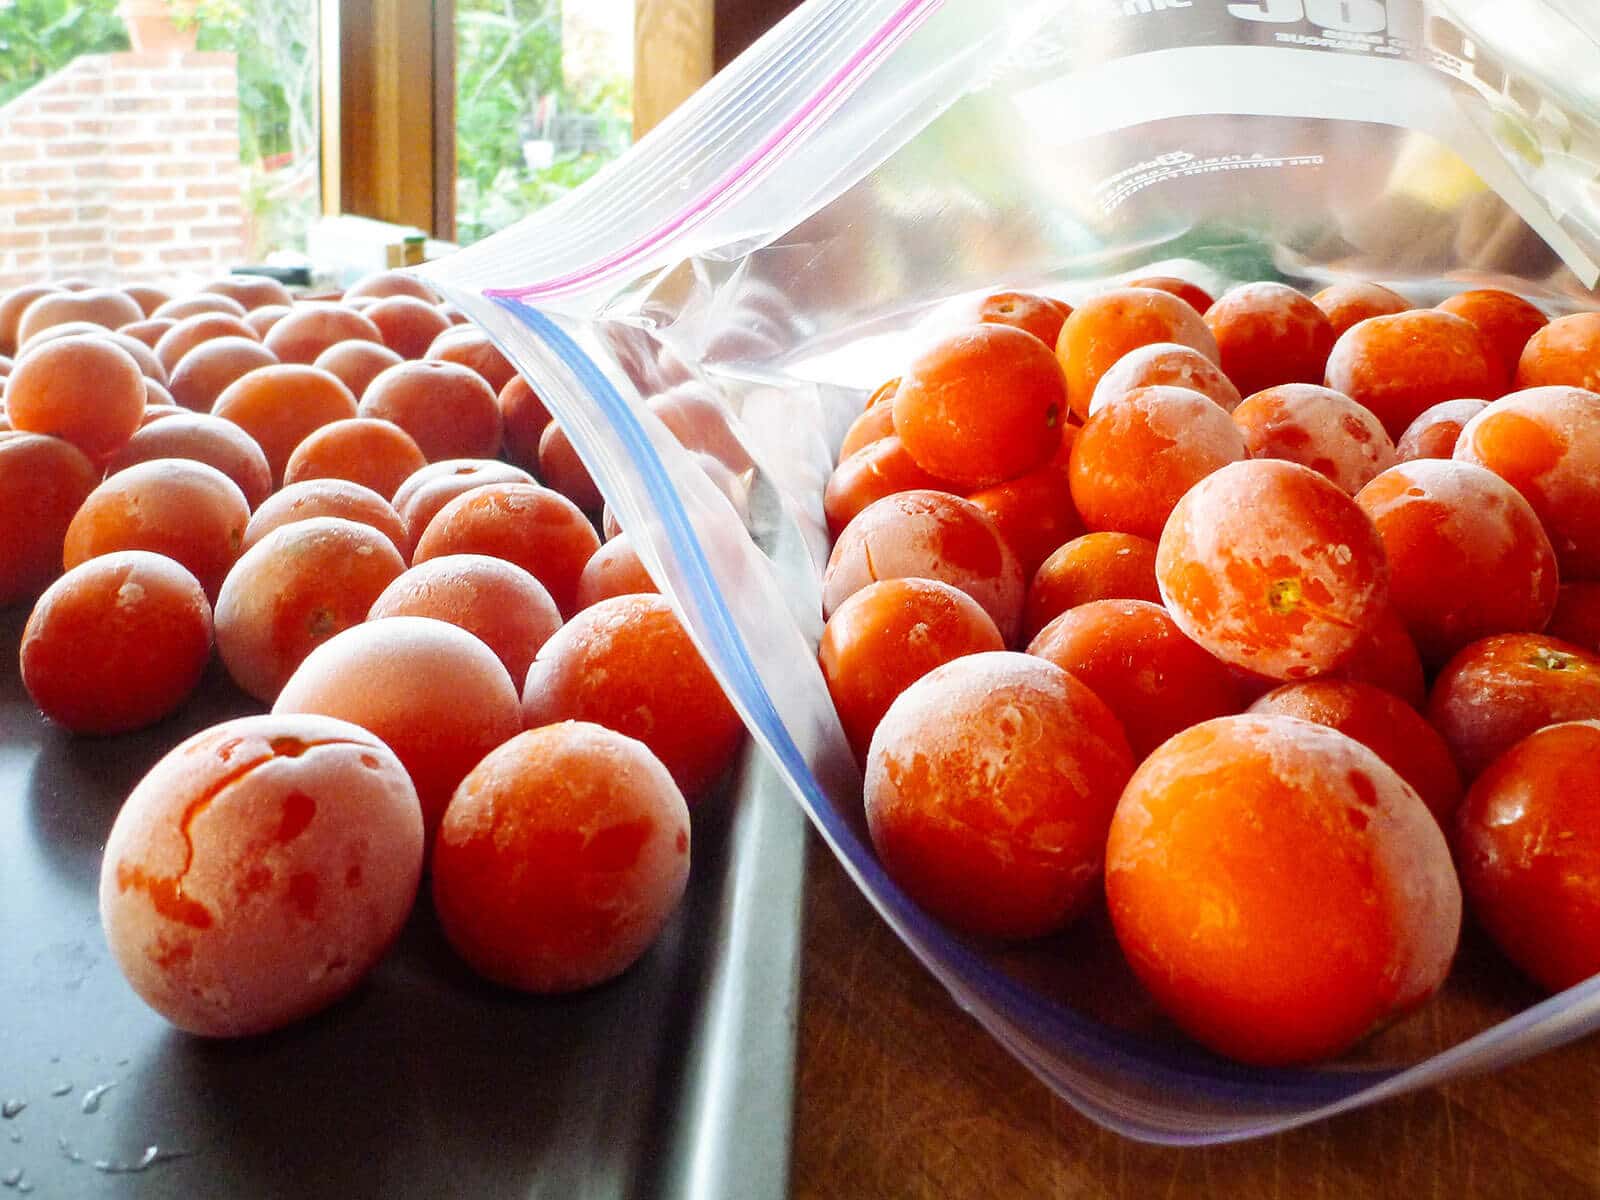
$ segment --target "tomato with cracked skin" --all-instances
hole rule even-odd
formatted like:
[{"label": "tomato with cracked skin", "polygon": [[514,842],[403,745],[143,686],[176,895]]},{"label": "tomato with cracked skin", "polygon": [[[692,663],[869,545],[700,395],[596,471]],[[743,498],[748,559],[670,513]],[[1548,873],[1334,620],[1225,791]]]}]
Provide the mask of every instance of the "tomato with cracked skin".
[{"label": "tomato with cracked skin", "polygon": [[267,715],[236,719],[206,729],[174,748],[140,781],[118,813],[106,843],[99,883],[100,922],[119,969],[142,1000],[181,1030],[207,1037],[240,1037],[272,1031],[326,1008],[353,990],[395,941],[412,907],[422,870],[423,830],[415,792],[400,762],[377,738],[356,726],[324,717]]}]

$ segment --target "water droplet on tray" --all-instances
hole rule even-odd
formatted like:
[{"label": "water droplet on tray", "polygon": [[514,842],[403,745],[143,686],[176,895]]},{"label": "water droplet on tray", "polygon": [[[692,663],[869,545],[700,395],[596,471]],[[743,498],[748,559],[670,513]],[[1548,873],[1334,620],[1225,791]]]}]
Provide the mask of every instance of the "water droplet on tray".
[{"label": "water droplet on tray", "polygon": [[73,1084],[69,1081],[62,1081],[55,1085],[51,1090],[51,1096],[56,1097],[61,1097],[69,1094],[73,1089]]},{"label": "water droplet on tray", "polygon": [[0,1103],[0,1117],[7,1119],[12,1119],[19,1115],[27,1106],[27,1101],[16,1098],[12,1098]]},{"label": "water droplet on tray", "polygon": [[74,1149],[71,1146],[64,1137],[58,1136],[58,1147],[64,1158],[73,1163],[81,1163],[84,1161],[82,1155]]},{"label": "water droplet on tray", "polygon": [[106,1093],[116,1086],[116,1081],[110,1081],[90,1088],[84,1095],[81,1104],[81,1111],[86,1114],[92,1114],[99,1111],[102,1098]]},{"label": "water droplet on tray", "polygon": [[182,1151],[163,1150],[156,1145],[149,1145],[137,1161],[130,1163],[105,1160],[96,1160],[93,1165],[98,1170],[105,1174],[129,1174],[140,1173],[161,1162],[188,1157],[190,1152]]},{"label": "water droplet on tray", "polygon": [[16,1188],[23,1178],[23,1171],[19,1168],[13,1168],[0,1177],[0,1183],[9,1188]]}]

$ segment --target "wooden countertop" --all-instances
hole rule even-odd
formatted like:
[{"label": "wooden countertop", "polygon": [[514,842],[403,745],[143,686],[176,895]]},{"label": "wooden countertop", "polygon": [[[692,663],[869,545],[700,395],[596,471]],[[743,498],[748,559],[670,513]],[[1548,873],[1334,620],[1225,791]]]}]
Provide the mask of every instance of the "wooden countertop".
[{"label": "wooden countertop", "polygon": [[1058,1099],[964,1014],[878,918],[825,848],[814,843],[808,887],[792,1178],[795,1197],[823,1200],[1071,1198],[1237,1200],[1286,1197],[1542,1200],[1600,1196],[1600,1037],[1592,1037],[1499,1073],[1416,1094],[1270,1139],[1227,1146],[1179,1150],[1133,1143],[1096,1126]]}]

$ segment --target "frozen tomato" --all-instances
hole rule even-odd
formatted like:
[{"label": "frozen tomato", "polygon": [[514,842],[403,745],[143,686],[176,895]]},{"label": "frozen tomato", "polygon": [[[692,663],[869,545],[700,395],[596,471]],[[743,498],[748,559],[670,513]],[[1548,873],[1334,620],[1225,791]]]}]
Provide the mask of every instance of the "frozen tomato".
[{"label": "frozen tomato", "polygon": [[1480,466],[1448,460],[1427,459],[1392,467],[1363,488],[1355,499],[1372,519],[1384,544],[1389,564],[1391,601],[1424,659],[1436,666],[1470,643],[1495,633],[1541,631],[1554,609],[1557,586],[1556,557],[1533,509],[1509,484]]},{"label": "frozen tomato", "polygon": [[831,474],[824,491],[823,504],[830,531],[835,537],[861,512],[874,502],[890,495],[915,489],[949,491],[952,486],[928,473],[911,458],[898,437],[891,435],[868,444],[842,460]]},{"label": "frozen tomato", "polygon": [[1030,577],[1050,554],[1067,541],[1082,534],[1084,529],[1071,494],[1068,466],[1070,459],[1070,442],[1075,436],[1077,426],[1068,426],[1064,434],[1064,444],[1052,460],[1025,475],[970,494],[967,498],[989,515],[1016,556],[1026,577]]},{"label": "frozen tomato", "polygon": [[1395,444],[1398,461],[1410,461],[1423,458],[1448,459],[1452,457],[1462,428],[1474,417],[1488,407],[1488,401],[1473,399],[1462,399],[1442,402],[1425,410],[1415,418]]},{"label": "frozen tomato", "polygon": [[684,893],[689,872],[690,820],[685,801],[665,769],[640,742],[592,724],[567,722],[524,732],[489,754],[463,781],[445,813],[433,859],[432,894],[442,928],[453,947],[477,973],[506,986],[537,993],[565,992],[590,987],[619,975],[641,957],[658,936]]},{"label": "frozen tomato", "polygon": [[1230,669],[1185,636],[1161,605],[1139,600],[1099,600],[1070,609],[1051,621],[1032,641],[1027,652],[1055,663],[1086,685],[1108,705],[1121,722],[1136,758],[1142,759],[1173,734],[1199,722],[1238,711],[1244,704]]},{"label": "frozen tomato", "polygon": [[591,721],[640,740],[662,761],[690,804],[701,800],[730,766],[744,737],[742,723],[667,600],[655,594],[628,594],[604,600],[580,612],[542,645],[527,674],[522,694],[523,721],[530,729],[564,720]]},{"label": "frozen tomato", "polygon": [[871,583],[885,579],[909,577],[930,578],[952,584],[973,597],[989,614],[1009,644],[1017,637],[1026,589],[1020,565],[988,515],[971,502],[941,491],[915,490],[893,494],[868,506],[845,529],[834,546],[823,579],[823,610],[826,619],[851,595]]},{"label": "frozen tomato", "polygon": [[1573,387],[1550,386],[1519,391],[1503,397],[1465,424],[1457,441],[1454,458],[1488,468],[1516,488],[1533,506],[1553,544],[1564,580],[1600,578],[1600,394]]},{"label": "frozen tomato", "polygon": [[1419,414],[1438,403],[1463,398],[1485,399],[1499,391],[1476,327],[1461,317],[1431,309],[1420,309],[1363,320],[1340,336],[1327,360],[1325,383],[1375,413],[1391,437],[1398,438]]},{"label": "frozen tomato", "polygon": [[1600,581],[1580,581],[1562,584],[1558,590],[1555,609],[1544,631],[1548,636],[1573,643],[1591,652],[1600,654]]},{"label": "frozen tomato", "polygon": [[44,592],[31,613],[20,642],[21,679],[34,702],[50,719],[77,733],[104,734],[125,732],[152,724],[177,709],[196,687],[211,651],[212,610],[199,583],[187,569],[163,555],[129,549],[95,558],[67,572]]},{"label": "frozen tomato", "polygon": [[1188,303],[1160,289],[1127,287],[1114,289],[1086,299],[1063,324],[1055,349],[1066,378],[1068,398],[1073,413],[1082,420],[1089,415],[1091,401],[1102,376],[1130,351],[1154,343],[1178,344],[1192,348],[1214,363],[1221,362],[1216,340],[1203,319]]},{"label": "frozen tomato", "polygon": [[1017,477],[1043,464],[1055,452],[1067,411],[1065,381],[1053,354],[1039,339],[1007,324],[973,325],[942,340],[917,357],[905,370],[893,400],[893,427],[910,456],[927,472],[972,491]]},{"label": "frozen tomato", "polygon": [[1600,799],[1596,793],[1594,766],[1600,751],[1600,720],[1555,724],[1534,733],[1505,752],[1478,778],[1460,811],[1456,836],[1462,883],[1472,911],[1508,957],[1546,989],[1557,992],[1600,972],[1600,893],[1593,884],[1600,875]]},{"label": "frozen tomato", "polygon": [[1515,370],[1514,385],[1518,390],[1546,386],[1563,386],[1600,392],[1600,312],[1581,312],[1558,318],[1532,333],[1525,344]]},{"label": "frozen tomato", "polygon": [[1440,671],[1429,694],[1426,716],[1446,740],[1462,776],[1469,784],[1504,751],[1538,728],[1563,721],[1600,719],[1600,657],[1572,644],[1538,634],[1502,634],[1466,646]]},{"label": "frozen tomato", "polygon": [[1350,282],[1331,285],[1314,294],[1311,299],[1327,316],[1336,339],[1352,326],[1370,317],[1388,315],[1405,311],[1413,307],[1404,297],[1390,289],[1372,282]]},{"label": "frozen tomato", "polygon": [[845,732],[859,760],[864,758],[874,730],[894,699],[908,686],[937,667],[963,655],[1006,648],[993,620],[971,597],[946,583],[915,578],[886,580],[868,585],[842,603],[824,627],[817,658]]},{"label": "frozen tomato", "polygon": [[1499,386],[1487,398],[1491,399],[1512,387],[1522,353],[1529,339],[1550,321],[1539,308],[1515,294],[1499,289],[1473,289],[1456,294],[1437,305],[1437,309],[1465,318],[1477,329]]},{"label": "frozen tomato", "polygon": [[872,739],[867,761],[864,797],[869,834],[886,871],[919,905],[956,928],[988,937],[1014,939],[1038,936],[1068,924],[1096,895],[1110,815],[1134,763],[1125,738],[1112,711],[1088,688],[1046,660],[1001,651],[964,656],[938,668],[908,687],[889,708]]},{"label": "frozen tomato", "polygon": [[1297,290],[1277,282],[1259,282],[1239,285],[1226,292],[1205,314],[1205,321],[1218,343],[1221,367],[1244,396],[1286,383],[1320,383],[1335,337],[1330,321],[1321,309]]},{"label": "frozen tomato", "polygon": [[1252,460],[1227,466],[1196,485],[1176,506],[1159,541],[1156,571],[1163,599],[1180,627],[1209,651],[1235,666],[1281,680],[1311,677],[1337,666],[1377,624],[1388,602],[1388,571],[1383,544],[1369,517],[1344,491],[1311,469],[1278,460]]},{"label": "frozen tomato", "polygon": [[1160,1005],[1184,1030],[1213,1051],[1261,1066],[1306,1063],[1337,1056],[1395,1013],[1417,1006],[1442,984],[1454,954],[1460,926],[1461,894],[1442,831],[1412,789],[1373,751],[1337,731],[1291,717],[1250,715],[1219,718],[1182,732],[1159,748],[1135,773],[1117,807],[1107,847],[1107,897],[1116,934],[1132,968]]},{"label": "frozen tomato", "polygon": [[1337,730],[1371,749],[1415,790],[1444,830],[1449,831],[1450,821],[1462,797],[1462,784],[1446,743],[1413,707],[1394,694],[1361,682],[1321,679],[1281,686],[1253,702],[1249,712],[1295,717]]},{"label": "frozen tomato", "polygon": [[412,908],[422,870],[423,831],[416,795],[400,763],[380,740],[356,726],[322,717],[269,715],[242,718],[209,728],[176,747],[140,781],[118,813],[105,847],[98,889],[102,927],[118,966],[139,997],[177,1027],[209,1038],[267,1033],[323,1009],[353,990],[392,945]]},{"label": "frozen tomato", "polygon": [[1092,530],[1111,530],[1157,539],[1177,502],[1194,485],[1223,466],[1249,457],[1243,433],[1224,410],[1202,394],[1183,388],[1160,385],[1135,389],[1093,413],[1073,442],[1068,470],[1072,499],[1085,526]]},{"label": "frozen tomato", "polygon": [[1226,411],[1231,412],[1239,405],[1241,397],[1239,391],[1211,358],[1188,346],[1169,343],[1153,343],[1131,350],[1116,361],[1101,377],[1095,388],[1088,410],[1090,416],[1122,396],[1146,386],[1164,385],[1190,389],[1208,397]]},{"label": "frozen tomato", "polygon": [[499,659],[482,641],[457,626],[429,617],[398,615],[369,621],[350,627],[316,646],[297,666],[274,701],[274,714],[313,713],[357,724],[381,739],[399,758],[415,786],[429,842],[457,785],[484,756],[523,728],[517,690]]},{"label": "frozen tomato", "polygon": [[1242,430],[1251,458],[1279,458],[1298,463],[1321,473],[1349,494],[1354,494],[1372,478],[1396,462],[1396,449],[1380,423],[1370,412],[1342,394],[1314,384],[1295,383],[1276,386],[1251,395],[1233,411],[1233,418]]},{"label": "frozen tomato", "polygon": [[1027,591],[1023,636],[1031,641],[1043,627],[1064,611],[1099,599],[1125,599],[1161,602],[1155,578],[1156,543],[1148,539],[1116,532],[1100,532],[1083,535],[1059,547],[1037,570]]},{"label": "frozen tomato", "polygon": [[1123,286],[1134,288],[1149,288],[1167,292],[1185,301],[1202,316],[1214,302],[1214,298],[1203,289],[1189,281],[1175,276],[1159,275],[1149,275],[1128,280]]}]

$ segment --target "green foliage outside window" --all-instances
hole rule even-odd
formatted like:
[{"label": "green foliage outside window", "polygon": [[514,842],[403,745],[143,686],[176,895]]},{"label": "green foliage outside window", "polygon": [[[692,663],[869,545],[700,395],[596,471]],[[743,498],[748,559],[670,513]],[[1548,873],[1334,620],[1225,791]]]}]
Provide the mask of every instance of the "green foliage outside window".
[{"label": "green foliage outside window", "polygon": [[251,258],[260,258],[272,249],[304,247],[306,226],[319,212],[317,0],[201,0],[197,14],[199,49],[231,51],[236,55],[238,78],[240,154],[247,171],[243,200],[251,219]]},{"label": "green foliage outside window", "polygon": [[5,103],[81,55],[126,51],[129,46],[126,30],[116,12],[116,0],[0,0],[0,105]]},{"label": "green foliage outside window", "polygon": [[[631,84],[626,78],[608,79],[574,92],[563,82],[561,0],[456,0],[457,79],[458,239],[468,243],[506,226],[579,185],[611,159],[625,138],[631,111]],[[318,211],[317,0],[200,0],[196,15],[200,50],[229,50],[237,55],[241,160],[248,170],[244,201],[251,218],[256,257],[274,248],[303,246],[305,227]],[[0,0],[0,104],[83,55],[127,50],[127,36],[113,0]],[[571,119],[588,115],[611,141],[558,148],[549,165],[529,168],[522,143],[544,135],[536,119],[538,113]]]},{"label": "green foliage outside window", "polygon": [[588,179],[615,155],[602,148],[559,152],[551,165],[530,169],[524,158],[523,142],[539,132],[531,126],[537,113],[588,114],[625,131],[631,115],[631,81],[617,78],[575,94],[563,85],[561,0],[457,0],[457,238],[464,243],[478,240],[557,198]]}]

